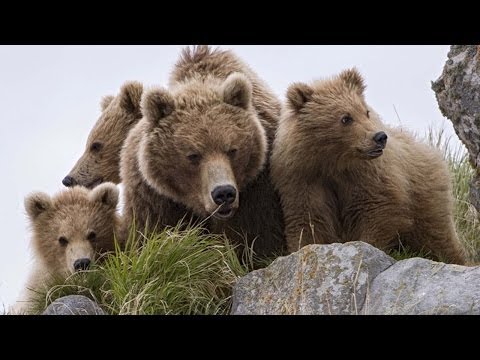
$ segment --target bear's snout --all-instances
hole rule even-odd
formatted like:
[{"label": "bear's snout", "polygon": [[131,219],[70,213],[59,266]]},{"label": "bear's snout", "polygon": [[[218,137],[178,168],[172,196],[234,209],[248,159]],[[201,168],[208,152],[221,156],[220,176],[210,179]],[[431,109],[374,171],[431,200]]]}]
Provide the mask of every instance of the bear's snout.
[{"label": "bear's snout", "polygon": [[74,263],[74,267],[75,271],[86,270],[87,270],[91,262],[92,261],[88,258],[84,258],[80,259],[77,259]]},{"label": "bear's snout", "polygon": [[67,187],[71,187],[77,184],[74,178],[68,175],[62,180],[62,184]]},{"label": "bear's snout", "polygon": [[382,131],[379,131],[381,132],[377,132],[374,136],[373,139],[377,145],[382,147],[383,149],[386,145],[388,137],[386,133]]},{"label": "bear's snout", "polygon": [[216,205],[219,205],[215,213],[216,218],[224,219],[228,219],[232,217],[236,212],[236,208],[235,203],[237,199],[237,191],[235,187],[231,185],[223,185],[219,186],[216,186],[211,193],[211,197]]},{"label": "bear's snout", "polygon": [[229,185],[221,185],[223,186],[219,186],[215,187],[211,194],[213,201],[218,205],[223,205],[227,206],[231,204],[235,201],[237,192],[235,188],[233,186]]}]

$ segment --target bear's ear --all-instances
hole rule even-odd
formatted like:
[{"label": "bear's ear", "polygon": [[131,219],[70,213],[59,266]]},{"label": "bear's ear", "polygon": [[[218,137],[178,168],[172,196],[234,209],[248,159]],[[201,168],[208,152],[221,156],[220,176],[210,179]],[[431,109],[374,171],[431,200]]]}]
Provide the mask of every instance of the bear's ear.
[{"label": "bear's ear", "polygon": [[89,200],[95,203],[100,203],[107,206],[111,208],[116,208],[118,203],[119,197],[119,191],[116,185],[110,182],[106,182],[97,186],[93,189],[89,195]]},{"label": "bear's ear", "polygon": [[304,83],[298,82],[290,85],[288,88],[286,96],[288,104],[293,111],[297,112],[304,107],[305,103],[311,100],[313,93],[313,89],[308,85]]},{"label": "bear's ear", "polygon": [[360,73],[356,68],[352,68],[352,69],[345,70],[340,73],[340,78],[351,88],[355,90],[360,94],[358,95],[363,95],[364,91],[366,87],[364,80]]},{"label": "bear's ear", "polygon": [[161,88],[155,88],[157,89],[152,89],[146,92],[142,98],[141,105],[142,112],[145,117],[150,121],[156,124],[161,119],[169,115],[174,111],[175,107],[174,100],[170,93],[165,89]]},{"label": "bear's ear", "polygon": [[122,108],[126,111],[130,113],[140,113],[140,106],[143,90],[143,86],[140,82],[134,81],[128,81],[121,87],[119,95],[119,103]]},{"label": "bear's ear", "polygon": [[115,97],[112,95],[107,95],[102,98],[100,104],[102,113],[104,111],[108,106],[113,101]]},{"label": "bear's ear", "polygon": [[250,82],[246,76],[240,73],[231,73],[224,82],[222,89],[223,95],[223,99],[225,103],[245,109],[248,109],[250,105],[252,94],[252,86]]},{"label": "bear's ear", "polygon": [[47,194],[42,192],[36,192],[27,196],[24,201],[24,205],[28,215],[32,220],[36,219],[40,214],[50,209],[52,205],[51,197]]}]

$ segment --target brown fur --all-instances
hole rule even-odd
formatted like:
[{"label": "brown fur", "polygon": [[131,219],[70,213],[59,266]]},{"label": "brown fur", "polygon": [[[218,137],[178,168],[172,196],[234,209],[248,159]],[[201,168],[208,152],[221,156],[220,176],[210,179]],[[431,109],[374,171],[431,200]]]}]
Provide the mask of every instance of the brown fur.
[{"label": "brown fur", "polygon": [[[98,254],[114,250],[114,236],[120,230],[120,220],[117,213],[118,190],[113,183],[104,183],[91,190],[77,186],[61,192],[53,197],[41,192],[31,193],[25,200],[25,207],[31,224],[33,236],[31,242],[34,258],[34,265],[24,291],[15,305],[15,312],[28,311],[29,301],[34,293],[32,291],[38,290],[46,284],[51,278],[65,277],[74,272],[74,264],[76,260],[87,258],[93,262]],[[62,236],[69,243],[63,244],[59,242]]]},{"label": "brown fur", "polygon": [[[174,225],[185,213],[194,214],[201,219],[209,218],[208,227],[214,232],[225,232],[232,240],[243,242],[237,234],[246,235],[250,243],[257,237],[254,248],[260,254],[270,254],[275,251],[280,252],[283,240],[283,221],[279,200],[270,182],[268,158],[280,112],[280,103],[256,74],[230,51],[214,50],[204,46],[184,50],[171,75],[169,89],[156,88],[146,93],[141,101],[144,118],[129,135],[122,156],[122,180],[125,184],[125,195],[126,217],[134,211],[137,218],[143,221],[149,216],[164,225]],[[232,218],[221,220],[216,212],[219,208],[212,200],[211,192],[217,185],[232,185],[239,193],[232,208],[237,210]]]},{"label": "brown fur", "polygon": [[[285,217],[287,242],[290,253],[309,243],[325,243],[355,241],[365,241],[384,250],[399,246],[399,242],[417,251],[422,249],[430,251],[433,257],[460,264],[465,264],[465,254],[455,232],[451,180],[446,164],[438,151],[418,141],[406,131],[386,127],[365,101],[364,94],[365,84],[359,73],[355,69],[346,71],[331,79],[314,82],[310,85],[298,83],[290,85],[272,156],[272,175],[276,186],[280,193]],[[382,156],[374,158],[367,155],[376,145],[373,136],[382,130],[389,136]],[[354,120],[344,125],[341,119],[348,115]]]},{"label": "brown fur", "polygon": [[85,151],[68,175],[74,179],[73,185],[80,185],[92,188],[102,182],[112,182],[116,184],[120,183],[120,154],[121,148],[129,132],[141,118],[140,103],[143,87],[141,83],[133,82],[126,82],[122,87],[118,96],[107,96],[102,99],[101,104],[102,113],[91,131],[87,140]]}]

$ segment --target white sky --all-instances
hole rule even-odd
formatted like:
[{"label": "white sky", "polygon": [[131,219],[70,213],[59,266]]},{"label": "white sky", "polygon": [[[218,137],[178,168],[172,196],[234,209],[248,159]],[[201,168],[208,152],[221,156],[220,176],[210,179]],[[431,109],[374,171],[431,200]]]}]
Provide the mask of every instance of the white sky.
[{"label": "white sky", "polygon": [[[39,190],[52,194],[63,188],[61,181],[83,152],[86,139],[100,112],[99,101],[103,95],[116,94],[125,80],[138,80],[147,85],[166,85],[168,76],[182,46],[0,46],[0,98],[2,139],[0,143],[0,163],[3,168],[0,178],[1,199],[0,204],[0,309],[14,302],[23,284],[31,263],[29,248],[29,234],[23,203],[24,198],[30,191]],[[306,81],[335,74],[348,67],[357,66],[364,76],[367,84],[366,98],[369,104],[390,124],[399,124],[394,105],[397,110],[403,126],[423,134],[429,125],[444,126],[449,134],[454,134],[450,122],[443,120],[429,82],[439,78],[450,46],[221,46],[232,49],[262,77],[283,100],[287,86],[294,81]]]}]

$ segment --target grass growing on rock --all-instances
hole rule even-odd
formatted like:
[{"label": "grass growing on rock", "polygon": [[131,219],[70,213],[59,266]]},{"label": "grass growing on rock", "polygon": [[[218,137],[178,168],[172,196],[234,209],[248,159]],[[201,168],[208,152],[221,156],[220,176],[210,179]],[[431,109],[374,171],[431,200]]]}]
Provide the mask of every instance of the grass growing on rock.
[{"label": "grass growing on rock", "polygon": [[109,314],[226,314],[230,311],[232,287],[236,280],[248,272],[248,266],[241,263],[236,254],[236,250],[223,236],[213,235],[205,235],[200,227],[192,227],[182,230],[178,227],[166,229],[159,233],[149,233],[139,240],[133,240],[135,236],[130,236],[124,251],[117,249],[114,253],[108,254],[89,271],[74,274],[65,281],[54,281],[48,291],[38,293],[35,299],[34,309],[37,313],[43,311],[48,304],[63,296],[74,294],[84,295],[95,301]]},{"label": "grass growing on rock", "polygon": [[[449,146],[449,140],[444,140],[443,151],[445,158],[448,163],[453,179],[453,188],[455,203],[454,215],[455,219],[457,234],[465,246],[469,257],[472,262],[477,263],[480,261],[480,226],[479,215],[474,206],[470,203],[469,196],[470,188],[469,184],[475,174],[475,170],[469,161],[468,154],[463,148],[459,147],[452,149]],[[442,131],[439,136],[443,135]]]}]

